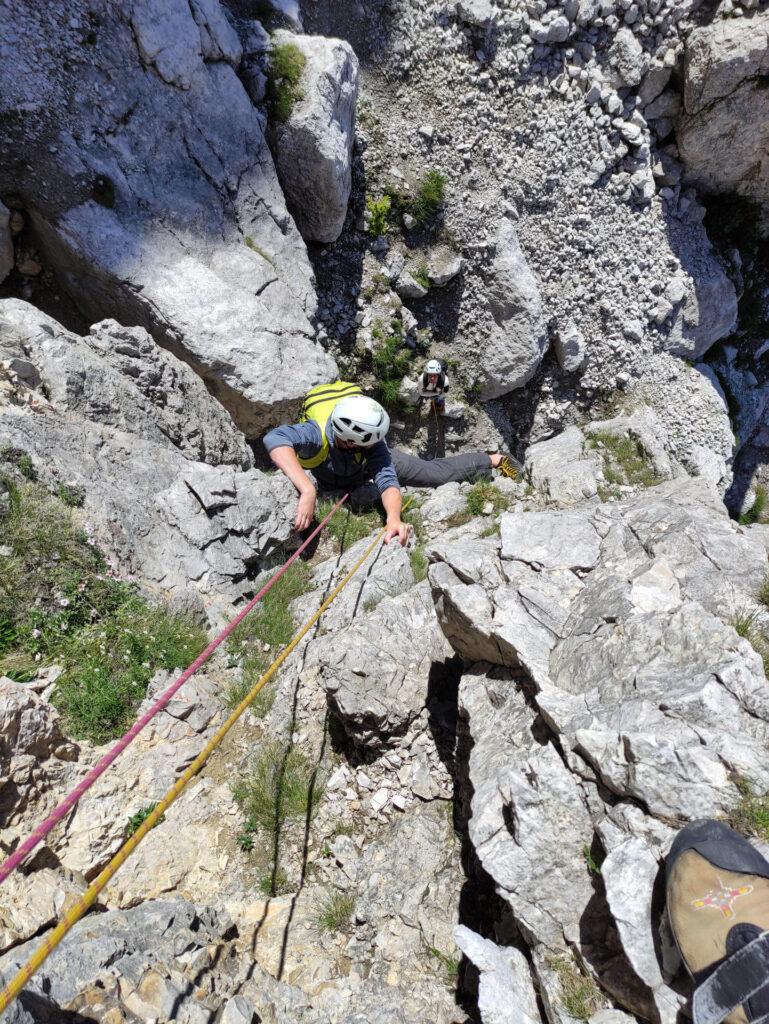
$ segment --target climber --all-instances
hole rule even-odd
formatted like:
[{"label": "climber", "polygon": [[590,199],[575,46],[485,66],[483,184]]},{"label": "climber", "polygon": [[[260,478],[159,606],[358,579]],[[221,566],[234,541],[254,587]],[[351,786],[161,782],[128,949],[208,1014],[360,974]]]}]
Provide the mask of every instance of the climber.
[{"label": "climber", "polygon": [[[306,395],[300,423],[277,427],[266,434],[263,441],[272,461],[293,483],[300,495],[294,527],[301,532],[313,521],[316,499],[316,481],[322,487],[347,490],[373,479],[378,489],[387,517],[385,543],[397,536],[402,546],[408,541],[409,527],[401,521],[402,500],[400,486],[433,487],[452,481],[465,481],[491,476],[493,468],[508,476],[515,477],[516,469],[507,455],[474,452],[428,461],[388,447],[385,440],[390,423],[388,414],[378,402],[364,395],[357,385],[339,381],[333,384],[316,386]],[[312,470],[314,481],[306,472]]]},{"label": "climber", "polygon": [[449,389],[449,382],[448,377],[440,361],[432,358],[427,364],[421,376],[421,391],[419,396],[420,400],[431,400],[433,406],[437,413],[443,414],[445,407],[445,395]]}]

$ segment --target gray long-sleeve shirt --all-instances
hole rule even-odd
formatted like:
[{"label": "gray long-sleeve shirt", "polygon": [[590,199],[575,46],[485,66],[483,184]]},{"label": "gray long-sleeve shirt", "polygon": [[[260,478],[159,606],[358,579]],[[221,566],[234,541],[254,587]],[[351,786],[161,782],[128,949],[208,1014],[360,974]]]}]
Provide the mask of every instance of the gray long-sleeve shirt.
[{"label": "gray long-sleeve shirt", "polygon": [[[328,420],[325,430],[329,445],[329,457],[320,465],[311,471],[320,483],[332,487],[343,489],[350,485],[354,486],[365,479],[373,479],[380,493],[390,487],[399,487],[398,479],[387,443],[382,441],[362,451],[360,461],[355,460],[355,452],[343,451],[335,446],[332,425]],[[268,452],[280,446],[291,446],[299,458],[310,458],[318,453],[323,445],[319,424],[310,422],[277,427],[266,434],[263,441]]]}]

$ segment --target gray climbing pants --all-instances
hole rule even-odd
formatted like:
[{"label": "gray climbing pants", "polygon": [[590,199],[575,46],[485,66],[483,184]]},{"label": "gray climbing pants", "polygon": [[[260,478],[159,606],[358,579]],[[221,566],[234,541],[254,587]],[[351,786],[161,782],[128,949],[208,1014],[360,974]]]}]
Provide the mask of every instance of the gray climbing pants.
[{"label": "gray climbing pants", "polygon": [[492,470],[490,457],[482,452],[472,452],[444,458],[424,460],[397,449],[391,449],[392,461],[401,486],[424,487],[436,487],[449,482],[458,482],[473,481],[480,477],[491,478]]}]

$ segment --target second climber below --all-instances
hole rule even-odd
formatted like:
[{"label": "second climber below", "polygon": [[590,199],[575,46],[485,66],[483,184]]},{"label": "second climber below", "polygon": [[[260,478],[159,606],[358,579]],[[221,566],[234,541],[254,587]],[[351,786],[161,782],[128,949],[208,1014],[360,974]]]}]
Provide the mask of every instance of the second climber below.
[{"label": "second climber below", "polygon": [[357,385],[339,381],[333,384],[316,386],[306,395],[300,423],[280,426],[265,434],[264,443],[272,461],[297,488],[299,499],[294,525],[297,530],[305,530],[313,522],[318,487],[349,490],[373,479],[378,490],[386,515],[386,544],[396,537],[405,546],[410,528],[401,520],[402,500],[400,486],[433,487],[452,481],[460,482],[491,477],[494,468],[508,476],[516,476],[516,470],[508,458],[500,453],[490,455],[479,451],[433,460],[424,460],[397,449],[390,450],[386,442],[390,421],[386,410],[372,398],[364,396]]}]

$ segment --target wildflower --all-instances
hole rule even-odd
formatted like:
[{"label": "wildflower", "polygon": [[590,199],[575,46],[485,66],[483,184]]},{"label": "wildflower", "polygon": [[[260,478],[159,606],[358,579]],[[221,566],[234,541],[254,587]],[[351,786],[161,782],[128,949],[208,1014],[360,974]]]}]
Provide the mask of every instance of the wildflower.
[{"label": "wildflower", "polygon": [[32,629],[31,634],[33,638],[38,639],[42,635],[42,631],[38,628],[36,627]]},{"label": "wildflower", "polygon": [[69,606],[70,602],[68,598],[64,597],[61,597],[58,602],[60,606],[65,608]]}]

